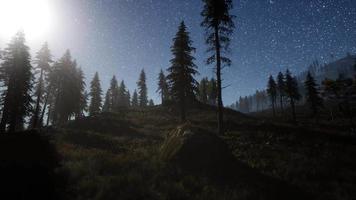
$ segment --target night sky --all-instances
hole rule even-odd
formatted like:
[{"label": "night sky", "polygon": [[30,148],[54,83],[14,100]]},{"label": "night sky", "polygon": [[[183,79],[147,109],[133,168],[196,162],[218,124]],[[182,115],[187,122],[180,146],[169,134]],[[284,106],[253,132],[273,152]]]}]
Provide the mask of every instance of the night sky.
[{"label": "night sky", "polygon": [[[208,56],[205,52],[207,47],[204,43],[204,30],[200,27],[202,4],[201,0],[49,0],[55,17],[51,31],[44,37],[35,40],[27,39],[33,53],[37,51],[41,43],[48,41],[55,58],[59,58],[68,47],[86,73],[87,81],[91,79],[95,71],[99,72],[103,87],[106,91],[111,77],[115,74],[119,80],[124,79],[131,92],[135,88],[139,73],[143,67],[146,71],[148,80],[149,96],[159,103],[159,95],[155,93],[157,86],[157,75],[161,68],[167,69],[171,58],[170,47],[179,23],[184,19],[193,40],[193,46],[198,49],[195,55],[200,74],[199,79],[203,76],[213,77],[213,66],[206,66],[204,60]],[[327,62],[345,56],[347,52],[356,53],[356,0],[235,0],[232,14],[236,15],[236,29],[232,40],[230,57],[233,63],[231,67],[224,70],[224,86],[228,86],[223,92],[224,104],[231,104],[241,95],[247,95],[252,93],[257,89],[264,88],[268,77],[288,68],[294,73],[305,70],[313,60],[318,59],[322,62]],[[4,48],[4,44],[8,42],[8,38],[0,38],[0,48]]]}]

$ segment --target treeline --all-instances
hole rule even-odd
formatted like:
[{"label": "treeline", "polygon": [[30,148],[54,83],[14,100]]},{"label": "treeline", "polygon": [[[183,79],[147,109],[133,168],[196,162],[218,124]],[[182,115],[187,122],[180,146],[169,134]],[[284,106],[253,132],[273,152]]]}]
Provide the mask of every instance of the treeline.
[{"label": "treeline", "polygon": [[[256,94],[250,96],[242,97],[234,104],[230,107],[245,113],[256,112],[268,109],[272,109],[274,116],[277,111],[284,113],[286,108],[290,108],[291,116],[294,121],[296,120],[296,104],[301,106],[305,105],[310,108],[310,116],[314,117],[318,117],[321,111],[328,113],[330,119],[334,120],[338,112],[340,117],[347,118],[352,122],[356,112],[356,59],[352,78],[348,78],[341,74],[340,73],[338,78],[334,80],[325,78],[321,83],[320,86],[310,71],[309,73],[308,71],[302,85],[298,85],[297,78],[291,74],[288,69],[284,75],[281,71],[276,78],[270,76],[268,81],[266,90],[262,91],[257,91]],[[264,104],[267,107],[263,107]]]},{"label": "treeline", "polygon": [[25,44],[25,37],[23,32],[18,32],[12,39],[8,45],[1,54],[0,80],[1,82],[1,113],[0,132],[8,132],[20,131],[26,128],[39,128],[46,125],[62,125],[70,120],[82,118],[86,113],[93,115],[103,111],[118,111],[118,109],[127,107],[150,106],[154,105],[153,100],[148,100],[145,73],[143,69],[138,82],[138,92],[134,91],[132,98],[123,81],[122,80],[119,86],[115,76],[111,79],[111,85],[106,94],[105,101],[102,100],[102,90],[98,73],[96,73],[90,84],[90,92],[86,91],[85,77],[83,71],[72,56],[68,49],[62,57],[54,62],[47,43],[45,43],[37,53],[32,61],[29,51],[29,47]]}]

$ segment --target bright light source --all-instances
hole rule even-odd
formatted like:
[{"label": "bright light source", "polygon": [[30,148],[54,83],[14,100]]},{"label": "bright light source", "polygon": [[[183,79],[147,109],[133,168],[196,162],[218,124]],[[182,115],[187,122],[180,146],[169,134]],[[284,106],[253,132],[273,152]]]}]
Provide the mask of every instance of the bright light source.
[{"label": "bright light source", "polygon": [[25,30],[26,38],[33,39],[39,38],[45,35],[50,29],[52,18],[49,3],[50,0],[0,0],[0,37],[8,38],[13,35],[20,30]]}]

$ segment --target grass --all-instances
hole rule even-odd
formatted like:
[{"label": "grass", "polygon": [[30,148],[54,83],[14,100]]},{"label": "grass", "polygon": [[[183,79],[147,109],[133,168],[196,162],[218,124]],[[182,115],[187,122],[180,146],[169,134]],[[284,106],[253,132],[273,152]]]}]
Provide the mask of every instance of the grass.
[{"label": "grass", "polygon": [[[63,157],[62,166],[60,170],[68,173],[68,189],[66,199],[298,199],[298,193],[317,199],[351,199],[355,197],[356,161],[354,157],[356,151],[354,139],[335,132],[331,129],[326,135],[322,129],[290,125],[283,122],[272,122],[244,115],[230,110],[226,110],[226,127],[228,131],[226,135],[222,137],[233,153],[238,164],[234,165],[227,175],[218,180],[212,179],[211,177],[185,171],[170,163],[165,162],[160,159],[160,148],[168,134],[179,125],[179,120],[176,110],[168,108],[154,107],[143,110],[125,110],[117,114],[107,113],[70,123],[66,126],[56,130],[55,139],[58,150]],[[209,107],[190,110],[188,114],[190,124],[200,129],[209,132],[214,131],[216,126],[216,113],[214,109]]]}]

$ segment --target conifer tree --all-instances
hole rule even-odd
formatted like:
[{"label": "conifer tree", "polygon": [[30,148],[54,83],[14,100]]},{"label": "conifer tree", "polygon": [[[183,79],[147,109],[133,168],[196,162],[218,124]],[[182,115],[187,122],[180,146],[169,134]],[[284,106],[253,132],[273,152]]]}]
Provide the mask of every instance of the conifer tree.
[{"label": "conifer tree", "polygon": [[232,0],[202,0],[204,4],[203,12],[202,10],[201,14],[204,19],[201,24],[206,30],[206,42],[209,46],[208,52],[213,52],[211,56],[207,60],[207,64],[216,63],[217,92],[218,114],[218,134],[224,134],[223,121],[223,112],[222,89],[222,84],[221,71],[224,64],[230,67],[231,63],[231,60],[222,54],[229,52],[230,38],[233,32],[234,26],[233,20],[234,16],[230,15],[230,11],[233,7]]},{"label": "conifer tree", "polygon": [[110,83],[110,87],[108,91],[109,97],[108,111],[111,112],[116,111],[118,108],[119,90],[119,87],[118,82],[116,78],[116,76],[113,76]]},{"label": "conifer tree", "polygon": [[154,101],[151,99],[150,98],[148,105],[151,107],[155,106],[154,105]]},{"label": "conifer tree", "polygon": [[111,110],[111,102],[110,97],[111,99],[111,94],[110,89],[108,89],[105,95],[105,101],[104,99],[103,109],[101,109],[105,112],[110,112]]},{"label": "conifer tree", "polygon": [[23,129],[24,125],[25,119],[30,113],[32,109],[31,105],[32,101],[31,93],[33,76],[29,48],[25,43],[25,36],[23,32],[18,32],[12,39],[7,48],[5,49],[3,57],[3,62],[0,69],[0,76],[4,89],[1,94],[2,116],[0,124],[0,133],[4,133],[8,124],[8,131],[11,132],[17,131]]},{"label": "conifer tree", "polygon": [[132,107],[135,107],[133,108],[138,107],[139,103],[138,102],[138,95],[136,89],[135,89],[133,94],[132,97],[131,103]]},{"label": "conifer tree", "polygon": [[126,107],[127,103],[126,99],[127,97],[126,85],[125,84],[123,80],[122,80],[118,89],[118,107],[122,108]]},{"label": "conifer tree", "polygon": [[[35,94],[36,98],[36,102],[33,115],[31,120],[32,124],[31,123],[32,128],[36,128],[42,126],[43,120],[40,113],[41,109],[41,105],[43,102],[43,98],[46,91],[45,92],[46,85],[46,81],[48,81],[48,74],[50,70],[50,65],[53,61],[52,56],[48,47],[48,43],[46,42],[42,47],[39,52],[37,52],[35,63],[36,63],[36,70],[39,70],[40,75],[39,75],[36,88]],[[44,104],[43,109],[45,109],[46,105],[45,106]]]},{"label": "conifer tree", "polygon": [[281,110],[283,110],[283,103],[285,95],[285,78],[282,72],[279,72],[277,78],[277,86],[279,98],[279,101]]},{"label": "conifer tree", "polygon": [[285,92],[287,97],[288,97],[289,101],[292,111],[292,118],[294,122],[296,121],[296,117],[295,104],[300,98],[299,90],[298,89],[298,85],[297,81],[295,77],[292,77],[292,75],[288,69],[286,72]]},{"label": "conifer tree", "polygon": [[199,100],[203,103],[205,104],[208,103],[208,86],[209,82],[208,78],[204,78],[200,81],[199,86],[199,91],[198,96],[199,94]]},{"label": "conifer tree", "polygon": [[125,107],[127,107],[127,108],[131,106],[131,95],[129,90],[126,91],[125,102]]},{"label": "conifer tree", "polygon": [[141,107],[143,107],[147,106],[148,102],[147,92],[146,77],[144,70],[142,68],[139,79],[137,83],[138,89],[138,96],[139,106]]},{"label": "conifer tree", "polygon": [[86,87],[84,74],[81,68],[75,68],[76,73],[75,74],[75,91],[73,91],[73,95],[74,99],[73,98],[73,103],[75,106],[75,119],[78,119],[84,116],[84,112],[87,111],[87,107],[88,97],[89,96],[85,90],[85,86]]},{"label": "conifer tree", "polygon": [[164,73],[162,69],[161,70],[159,74],[158,81],[158,88],[156,92],[157,92],[161,95],[161,99],[162,105],[165,105],[166,103],[169,98],[169,90],[168,85],[165,74]]},{"label": "conifer tree", "polygon": [[212,78],[209,83],[208,88],[208,99],[210,104],[216,106],[217,104],[217,87],[216,80]]},{"label": "conifer tree", "polygon": [[318,87],[314,78],[311,74],[312,73],[308,72],[304,85],[306,90],[306,98],[307,102],[310,106],[313,116],[315,116],[318,114],[319,110],[323,105],[323,100],[320,96],[320,93]]},{"label": "conifer tree", "polygon": [[191,54],[196,50],[192,46],[192,42],[189,37],[189,34],[186,29],[184,22],[181,22],[179,29],[173,41],[173,47],[172,45],[171,50],[173,57],[171,60],[171,65],[168,69],[169,74],[168,74],[167,78],[171,94],[174,99],[176,99],[178,104],[180,108],[181,117],[181,121],[185,122],[186,118],[186,105],[187,101],[194,101],[194,95],[197,90],[197,83],[193,76],[197,74],[196,66],[194,63],[195,58]]},{"label": "conifer tree", "polygon": [[275,116],[275,107],[277,96],[277,85],[272,75],[269,78],[267,90],[267,92],[270,98],[273,112],[273,116]]},{"label": "conifer tree", "polygon": [[77,64],[75,60],[73,60],[69,50],[67,50],[65,54],[54,64],[52,69],[49,75],[49,87],[51,90],[49,105],[48,119],[51,119],[53,125],[54,124],[61,125],[65,123],[73,117],[78,118],[82,116],[84,111],[86,107],[85,83],[84,79],[84,75],[81,69],[77,67]]},{"label": "conifer tree", "polygon": [[93,79],[90,84],[90,92],[89,94],[91,98],[89,109],[89,115],[94,115],[100,112],[101,111],[102,103],[102,91],[99,76],[98,72],[96,72]]}]

